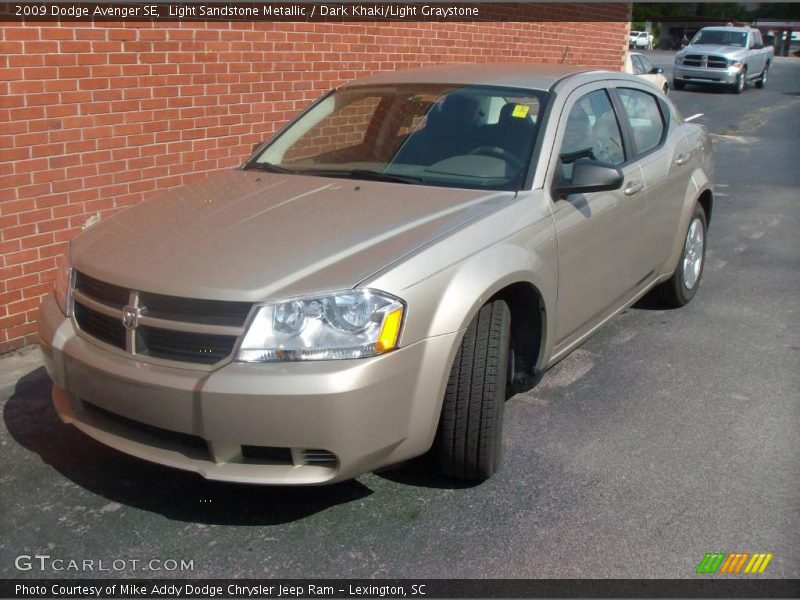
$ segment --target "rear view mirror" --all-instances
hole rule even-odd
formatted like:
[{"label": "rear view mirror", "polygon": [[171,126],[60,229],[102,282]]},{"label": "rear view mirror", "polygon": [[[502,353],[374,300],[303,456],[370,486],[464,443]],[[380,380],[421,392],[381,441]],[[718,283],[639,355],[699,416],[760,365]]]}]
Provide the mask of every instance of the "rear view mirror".
[{"label": "rear view mirror", "polygon": [[579,158],[573,162],[572,175],[569,180],[561,179],[556,186],[556,191],[561,197],[577,193],[586,193],[619,189],[622,185],[624,177],[621,171],[616,167],[585,158]]}]

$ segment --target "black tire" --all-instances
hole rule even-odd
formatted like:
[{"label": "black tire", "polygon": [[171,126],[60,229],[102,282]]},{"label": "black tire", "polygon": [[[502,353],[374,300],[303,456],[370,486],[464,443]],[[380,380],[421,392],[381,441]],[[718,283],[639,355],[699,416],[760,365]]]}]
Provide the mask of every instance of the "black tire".
[{"label": "black tire", "polygon": [[746,79],[747,75],[746,70],[743,69],[737,77],[736,81],[731,88],[731,91],[735,94],[742,94],[746,87]]},{"label": "black tire", "polygon": [[662,92],[666,95],[668,95],[669,91],[669,86],[666,82],[662,88]]},{"label": "black tire", "polygon": [[498,468],[502,454],[502,428],[510,344],[510,311],[505,301],[497,300],[483,306],[466,331],[452,367],[444,399],[434,450],[440,471],[448,477],[472,481],[482,481],[490,477]]},{"label": "black tire", "polygon": [[756,87],[763,90],[766,86],[768,75],[769,65],[766,65],[760,77],[756,82]]},{"label": "black tire", "polygon": [[[683,250],[677,266],[670,279],[660,285],[654,290],[660,303],[666,307],[675,308],[683,306],[692,300],[699,288],[705,263],[707,231],[707,225],[706,214],[700,204],[696,205],[684,238]],[[692,286],[687,286],[684,276],[689,245],[688,240],[694,222],[698,220],[702,231],[702,250],[699,271]]]},{"label": "black tire", "polygon": [[672,85],[673,89],[678,90],[682,90],[685,88],[685,84],[682,80],[674,79],[673,78],[673,83]]}]

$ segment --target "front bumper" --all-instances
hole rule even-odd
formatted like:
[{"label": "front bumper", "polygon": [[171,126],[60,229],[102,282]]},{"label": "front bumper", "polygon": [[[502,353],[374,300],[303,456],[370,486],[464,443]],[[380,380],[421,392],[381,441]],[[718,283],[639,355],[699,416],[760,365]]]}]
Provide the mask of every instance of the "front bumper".
[{"label": "front bumper", "polygon": [[80,337],[50,295],[45,298],[39,316],[40,339],[47,370],[54,381],[53,402],[59,417],[100,442],[124,452],[154,462],[196,472],[209,479],[264,484],[318,484],[339,481],[422,454],[432,446],[446,381],[460,336],[456,333],[428,339],[372,359],[262,364],[229,363],[212,372],[149,364],[114,354]]},{"label": "front bumper", "polygon": [[732,85],[737,82],[737,78],[741,72],[741,68],[730,67],[726,69],[713,69],[698,67],[693,67],[675,64],[673,71],[673,76],[675,79],[682,80],[688,83],[728,85]]}]

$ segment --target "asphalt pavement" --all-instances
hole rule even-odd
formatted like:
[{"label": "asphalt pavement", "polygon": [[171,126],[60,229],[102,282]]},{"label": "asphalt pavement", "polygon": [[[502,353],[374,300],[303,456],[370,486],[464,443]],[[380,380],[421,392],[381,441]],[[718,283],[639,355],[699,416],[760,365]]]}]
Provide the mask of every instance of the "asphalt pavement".
[{"label": "asphalt pavement", "polygon": [[[504,465],[496,477],[479,486],[459,486],[440,478],[422,461],[331,487],[286,489],[212,483],[194,475],[146,463],[107,448],[58,421],[49,403],[49,382],[35,348],[0,358],[0,577],[91,577],[110,573],[17,569],[15,556],[41,553],[62,559],[126,560],[125,567],[110,575],[224,577],[358,577],[691,578],[706,552],[769,552],[775,555],[762,577],[800,578],[800,111],[800,59],[776,59],[766,90],[748,88],[742,96],[693,88],[669,94],[685,115],[697,114],[713,135],[718,174],[704,281],[693,303],[679,310],[660,310],[644,302],[626,311],[545,375],[537,387],[507,403]],[[172,572],[139,570],[150,559],[192,560],[192,570]],[[669,70],[672,53],[652,52],[651,60]]]}]

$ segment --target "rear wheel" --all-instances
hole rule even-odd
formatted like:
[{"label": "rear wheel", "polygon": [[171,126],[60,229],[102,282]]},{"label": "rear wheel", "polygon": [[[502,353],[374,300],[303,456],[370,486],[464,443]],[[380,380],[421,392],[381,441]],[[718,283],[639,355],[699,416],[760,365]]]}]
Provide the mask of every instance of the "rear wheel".
[{"label": "rear wheel", "polygon": [[667,95],[669,91],[669,87],[667,83],[664,83],[662,90],[662,92],[666,95]]},{"label": "rear wheel", "polygon": [[707,224],[705,212],[698,203],[690,220],[684,241],[683,252],[680,260],[671,278],[656,288],[656,293],[661,303],[669,307],[677,308],[687,304],[694,296],[699,286],[705,261]]},{"label": "rear wheel", "polygon": [[463,480],[480,481],[487,479],[496,471],[501,461],[503,416],[508,369],[510,341],[510,311],[505,301],[497,300],[483,306],[466,331],[450,372],[434,449],[440,470],[446,476]]},{"label": "rear wheel", "polygon": [[685,86],[685,84],[682,80],[674,79],[673,80],[673,89],[678,90],[683,90]]}]

